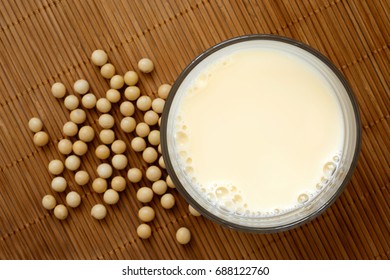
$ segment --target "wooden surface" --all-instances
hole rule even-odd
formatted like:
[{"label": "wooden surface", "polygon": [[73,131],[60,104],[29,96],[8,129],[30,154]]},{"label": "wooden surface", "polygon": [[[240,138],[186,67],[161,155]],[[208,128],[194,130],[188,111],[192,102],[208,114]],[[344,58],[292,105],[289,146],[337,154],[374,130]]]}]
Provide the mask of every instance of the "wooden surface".
[{"label": "wooden surface", "polygon": [[[119,0],[109,1],[43,0],[16,1],[0,0],[0,259],[390,259],[389,135],[390,37],[390,2],[386,0],[250,1],[195,0],[191,1],[145,1]],[[108,208],[108,217],[102,221],[92,219],[89,213],[92,205],[102,201],[102,196],[93,192],[90,185],[83,187],[76,186],[71,172],[64,172],[69,184],[67,191],[75,190],[82,194],[82,205],[71,211],[67,220],[61,222],[41,206],[41,199],[45,194],[52,193],[47,165],[53,158],[65,159],[57,150],[57,142],[63,138],[61,127],[69,118],[62,101],[55,99],[50,93],[51,83],[62,81],[71,93],[74,80],[85,78],[90,82],[92,92],[101,98],[109,87],[90,60],[91,51],[98,48],[104,49],[120,74],[135,68],[140,57],[149,57],[156,63],[155,71],[150,75],[141,75],[140,87],[144,95],[155,96],[159,85],[166,82],[173,83],[180,72],[196,55],[222,40],[241,35],[254,33],[272,33],[294,38],[312,46],[330,58],[349,80],[359,102],[363,127],[363,143],[358,165],[351,182],[336,203],[322,215],[308,224],[293,230],[276,234],[258,235],[232,231],[199,217],[189,215],[186,202],[173,190],[178,202],[175,208],[168,211],[161,208],[157,196],[150,205],[158,212],[152,224],[153,236],[147,241],[140,240],[135,233],[138,223],[137,212],[141,205],[134,197],[139,186],[151,186],[146,180],[134,185],[129,183],[118,204]],[[50,144],[42,149],[34,146],[27,123],[32,116],[40,116],[50,137]],[[82,168],[95,177],[98,161],[92,150],[99,144],[97,139],[89,146],[90,152],[83,157]],[[181,226],[187,226],[194,235],[190,244],[181,247],[175,240],[175,231]],[[127,153],[131,166],[147,167],[131,149]],[[89,110],[87,121],[99,132],[97,111]],[[129,143],[133,136],[122,133],[117,125],[115,129],[118,137]],[[117,104],[112,111],[117,122],[121,119]],[[54,195],[60,202],[64,202],[65,193]]]}]

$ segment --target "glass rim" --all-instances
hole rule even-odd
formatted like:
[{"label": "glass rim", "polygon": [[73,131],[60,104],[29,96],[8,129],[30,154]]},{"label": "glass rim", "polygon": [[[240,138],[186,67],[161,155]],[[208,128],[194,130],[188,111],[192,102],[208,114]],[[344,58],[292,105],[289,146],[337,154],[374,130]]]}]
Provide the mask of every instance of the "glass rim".
[{"label": "glass rim", "polygon": [[[324,55],[312,47],[294,39],[277,35],[269,34],[252,34],[235,37],[221,42],[205,50],[188,64],[175,81],[166,100],[162,115],[160,128],[162,153],[167,172],[180,194],[185,198],[187,202],[197,210],[202,216],[223,226],[236,230],[255,233],[272,233],[291,229],[299,226],[317,217],[334,203],[344,190],[346,186],[349,182],[356,167],[361,147],[361,140],[362,126],[358,104],[355,96],[347,80],[335,65]],[[345,177],[334,194],[314,212],[295,221],[278,226],[266,227],[252,227],[247,225],[237,224],[226,220],[212,213],[203,207],[190,195],[182,184],[175,171],[170,157],[168,151],[168,144],[167,137],[172,136],[168,134],[167,130],[169,113],[176,94],[181,85],[189,73],[203,60],[214,53],[224,48],[242,42],[251,41],[254,40],[265,40],[276,41],[289,44],[295,46],[308,52],[316,57],[320,60],[335,74],[337,78],[342,84],[347,94],[353,110],[356,128],[356,140],[352,160]]]}]

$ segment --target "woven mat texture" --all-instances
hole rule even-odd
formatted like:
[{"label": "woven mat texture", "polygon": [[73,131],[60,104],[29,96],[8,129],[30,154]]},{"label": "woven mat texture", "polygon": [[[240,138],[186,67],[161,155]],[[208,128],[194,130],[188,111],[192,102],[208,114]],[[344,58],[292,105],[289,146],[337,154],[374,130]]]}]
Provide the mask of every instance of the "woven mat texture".
[{"label": "woven mat texture", "polygon": [[[390,195],[389,167],[390,155],[389,97],[390,89],[390,2],[386,0],[310,0],[300,1],[278,0],[250,1],[196,0],[188,1],[84,0],[0,0],[0,259],[390,259]],[[151,185],[145,180],[133,186],[129,183],[118,204],[108,208],[108,216],[101,222],[90,217],[91,206],[102,201],[102,195],[93,192],[90,185],[82,187],[76,185],[71,171],[63,173],[70,185],[66,191],[75,190],[82,194],[82,206],[70,211],[68,219],[60,221],[40,205],[44,195],[52,192],[50,185],[52,177],[47,170],[48,161],[56,158],[65,159],[57,150],[57,142],[63,138],[62,126],[70,117],[62,101],[54,98],[50,93],[50,87],[56,81],[62,81],[70,93],[76,79],[85,78],[90,82],[92,92],[102,98],[109,85],[90,61],[91,52],[98,48],[106,50],[110,60],[120,74],[137,68],[137,61],[142,57],[150,57],[155,63],[155,70],[151,75],[140,74],[140,88],[144,94],[154,97],[160,84],[173,83],[178,75],[193,58],[209,47],[223,40],[240,35],[256,33],[272,33],[296,39],[310,45],[324,54],[338,67],[350,82],[359,103],[363,128],[363,143],[358,165],[351,181],[339,199],[322,215],[304,226],[285,232],[263,235],[238,232],[222,227],[203,218],[190,216],[187,204],[174,189],[178,204],[169,211],[162,209],[156,196],[151,204],[156,210],[156,219],[151,223],[153,235],[148,241],[137,238],[136,229],[140,222],[136,215],[141,205],[135,198],[137,188]],[[50,137],[50,143],[42,148],[34,146],[27,121],[34,116],[40,117]],[[82,168],[96,178],[96,165],[100,162],[91,151],[99,144],[97,140],[89,145],[90,152],[83,156]],[[175,231],[181,226],[187,226],[192,232],[192,241],[186,246],[180,246],[175,239]],[[129,149],[128,154],[131,166],[147,167],[139,155]],[[99,131],[97,123],[99,114],[94,109],[87,113],[87,122]],[[114,132],[129,145],[133,135],[124,134],[117,125]],[[122,118],[116,103],[111,110],[117,122]],[[58,201],[64,202],[65,193],[54,194]],[[140,120],[142,116],[138,111],[135,119]]]}]

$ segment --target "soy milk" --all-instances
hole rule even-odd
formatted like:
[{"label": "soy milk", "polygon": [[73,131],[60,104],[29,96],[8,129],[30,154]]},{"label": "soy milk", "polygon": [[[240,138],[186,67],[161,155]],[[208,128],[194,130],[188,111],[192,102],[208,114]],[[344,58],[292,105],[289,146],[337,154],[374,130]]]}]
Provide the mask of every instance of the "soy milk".
[{"label": "soy milk", "polygon": [[185,90],[175,120],[175,139],[178,155],[186,175],[193,184],[210,202],[222,208],[242,215],[257,216],[271,216],[285,213],[302,206],[316,196],[327,184],[337,167],[343,144],[343,121],[340,107],[330,85],[318,72],[314,67],[300,58],[282,50],[262,49],[264,50],[244,49],[225,53],[208,66],[201,70]]}]

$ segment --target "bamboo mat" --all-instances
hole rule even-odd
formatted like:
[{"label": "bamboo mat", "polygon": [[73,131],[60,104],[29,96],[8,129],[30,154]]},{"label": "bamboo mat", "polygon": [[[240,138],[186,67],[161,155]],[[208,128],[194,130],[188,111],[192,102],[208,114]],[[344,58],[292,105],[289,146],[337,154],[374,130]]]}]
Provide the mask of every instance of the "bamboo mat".
[{"label": "bamboo mat", "polygon": [[[148,1],[118,0],[111,1],[45,0],[1,0],[0,11],[0,259],[390,259],[389,135],[390,51],[390,2],[386,0],[363,1],[341,0],[296,1],[278,0],[259,1],[239,0]],[[51,177],[47,170],[47,163],[54,158],[65,159],[57,150],[57,143],[62,137],[61,127],[68,119],[68,112],[62,103],[50,94],[51,83],[62,81],[70,93],[75,79],[84,78],[90,82],[92,92],[101,98],[109,87],[89,58],[92,51],[98,48],[106,50],[110,61],[121,74],[136,67],[140,57],[150,57],[155,63],[155,70],[151,75],[140,74],[140,88],[144,94],[155,96],[160,83],[172,83],[184,67],[198,54],[220,41],[240,35],[255,33],[272,33],[294,38],[312,46],[330,58],[349,80],[359,102],[363,127],[362,149],[357,168],[351,181],[339,199],[321,216],[304,226],[283,233],[260,235],[243,233],[224,228],[203,218],[189,215],[187,204],[176,192],[177,204],[172,210],[163,210],[156,196],[151,204],[157,210],[156,219],[151,223],[153,234],[149,240],[140,240],[135,233],[138,225],[137,211],[142,205],[134,198],[138,187],[151,185],[146,180],[134,185],[129,184],[117,205],[108,208],[108,216],[102,222],[90,218],[90,206],[102,201],[102,196],[91,191],[91,186],[77,187],[70,172],[64,173],[70,188],[83,194],[81,207],[71,210],[67,220],[61,222],[41,206],[41,200],[44,195],[52,192],[50,188]],[[32,116],[40,116],[50,137],[49,145],[42,148],[35,147],[27,123]],[[189,245],[181,246],[175,240],[175,231],[181,226],[189,227],[193,237]],[[83,157],[82,168],[94,177],[99,160],[90,152]],[[146,168],[139,155],[129,150],[130,165]],[[86,120],[98,131],[98,112],[90,109]],[[122,132],[117,126],[115,130],[118,137],[129,144],[132,137]],[[118,106],[114,105],[112,112],[119,123],[120,117]],[[54,194],[59,201],[64,202],[65,194]],[[89,147],[91,152],[99,141],[95,141]]]}]

